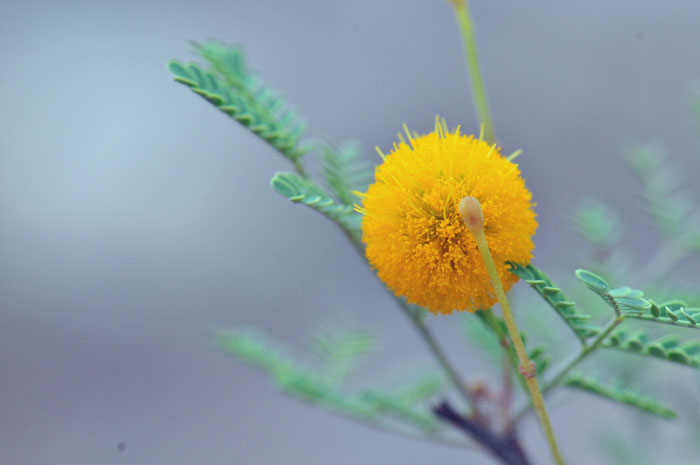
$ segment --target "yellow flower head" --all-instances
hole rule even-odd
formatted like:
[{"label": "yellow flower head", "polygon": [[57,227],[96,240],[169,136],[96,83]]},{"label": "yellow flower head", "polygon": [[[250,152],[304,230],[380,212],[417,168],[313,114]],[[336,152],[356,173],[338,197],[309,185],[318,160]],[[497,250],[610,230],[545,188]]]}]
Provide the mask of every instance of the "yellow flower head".
[{"label": "yellow flower head", "polygon": [[533,247],[532,237],[537,227],[530,191],[526,187],[517,165],[502,156],[498,147],[471,136],[459,135],[459,128],[453,133],[449,133],[444,122],[436,121],[435,132],[422,136],[408,134],[408,144],[400,135],[400,142],[377,168],[374,182],[363,196],[363,205],[357,208],[364,215],[362,227],[367,257],[379,276],[397,295],[406,297],[409,302],[424,306],[434,312],[450,313],[454,310],[475,310],[487,308],[497,302],[486,269],[474,239],[464,223],[458,209],[460,200],[468,195],[479,199],[483,209],[485,235],[505,289],[509,289],[519,279],[507,270],[506,260],[526,264],[531,260]]}]

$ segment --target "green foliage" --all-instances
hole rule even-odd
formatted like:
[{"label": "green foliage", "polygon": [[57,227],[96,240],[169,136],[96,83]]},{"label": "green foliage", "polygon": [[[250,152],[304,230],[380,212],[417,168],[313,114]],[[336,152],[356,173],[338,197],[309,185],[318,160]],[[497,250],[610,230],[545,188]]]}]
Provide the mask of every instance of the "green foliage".
[{"label": "green foliage", "polygon": [[605,297],[609,287],[608,283],[604,279],[589,271],[581,269],[575,271],[577,277],[584,285],[597,294],[603,297]]},{"label": "green foliage", "polygon": [[[630,431],[620,431],[620,429],[612,426],[594,430],[594,441],[597,447],[610,465],[646,465],[659,463],[653,456],[648,449],[639,446],[640,442],[647,441],[655,441],[654,436],[650,437],[640,438],[640,431],[636,431],[630,434]],[[649,436],[648,433],[643,436]]]},{"label": "green foliage", "polygon": [[[490,325],[485,311],[474,312],[461,315],[457,327],[459,333],[468,345],[479,350],[481,356],[487,361],[489,366],[500,369],[503,362],[503,347],[500,341],[504,339],[509,340],[507,327],[503,318],[489,315],[492,320]],[[526,332],[521,331],[521,338],[526,347],[530,360],[535,363],[537,375],[541,376],[551,364],[551,359],[544,346],[528,347],[528,337]],[[515,364],[517,365],[517,357],[510,347],[511,355]]]},{"label": "green foliage", "polygon": [[669,407],[650,397],[642,395],[631,390],[621,387],[612,387],[604,384],[594,378],[585,376],[580,373],[571,373],[565,380],[563,384],[569,388],[582,390],[610,400],[630,406],[645,412],[667,419],[673,419],[677,417],[676,412]]},{"label": "green foliage", "polygon": [[644,202],[645,209],[660,232],[668,238],[672,238],[697,247],[699,239],[696,232],[698,224],[697,218],[692,219],[690,215],[694,208],[692,198],[688,191],[682,188],[683,182],[683,177],[677,168],[668,162],[667,157],[663,149],[656,145],[649,144],[635,146],[629,151],[626,160],[641,184],[641,196]]},{"label": "green foliage", "polygon": [[628,317],[653,322],[689,328],[700,328],[700,308],[689,308],[684,300],[672,300],[657,304],[653,301],[649,300],[650,307],[646,312],[627,315]]},{"label": "green foliage", "polygon": [[457,316],[458,321],[455,327],[464,342],[471,348],[478,350],[480,356],[486,361],[488,366],[495,367],[500,367],[502,356],[502,348],[499,335],[490,328],[484,319],[481,312],[469,313],[462,313]]},{"label": "green foliage", "polygon": [[373,168],[361,160],[359,143],[346,143],[339,146],[327,142],[321,145],[323,176],[327,184],[337,197],[339,201],[347,205],[352,205],[355,201],[354,191],[365,191],[373,175]]},{"label": "green foliage", "polygon": [[537,346],[532,349],[528,350],[528,356],[531,361],[535,363],[537,376],[541,377],[549,367],[551,363],[551,358],[548,354],[544,346]]},{"label": "green foliage", "polygon": [[309,346],[316,359],[320,362],[320,370],[329,381],[338,384],[346,382],[349,377],[355,373],[357,369],[365,360],[368,356],[375,352],[378,342],[378,338],[375,332],[367,328],[346,328],[332,325],[311,332],[309,338]]},{"label": "green foliage", "polygon": [[606,280],[599,276],[587,270],[579,269],[575,272],[577,278],[592,291],[598,295],[609,305],[613,308],[618,315],[622,314],[626,316],[639,314],[651,308],[651,304],[649,300],[643,298],[644,295],[642,291],[637,290],[626,287],[611,289]]},{"label": "green foliage", "polygon": [[684,283],[674,280],[668,279],[662,282],[655,282],[649,285],[650,288],[648,289],[647,294],[653,295],[661,301],[672,300],[681,300],[688,303],[688,307],[700,307],[700,288],[690,283]]},{"label": "green foliage", "polygon": [[277,172],[271,180],[271,186],[277,192],[293,202],[303,204],[312,208],[318,211],[347,229],[353,231],[358,231],[361,223],[361,217],[359,213],[355,212],[352,206],[339,203],[328,193],[321,187],[313,181],[288,172]]},{"label": "green foliage", "polygon": [[[646,332],[637,331],[629,335],[627,329],[619,328],[606,337],[607,333],[628,318],[649,320],[683,326],[700,326],[700,309],[688,309],[683,301],[669,301],[659,305],[644,297],[643,292],[629,287],[612,288],[605,279],[587,270],[580,269],[576,271],[576,277],[590,290],[599,296],[608,305],[613,308],[617,317],[609,323],[605,330],[589,326],[578,327],[577,323],[583,324],[584,318],[567,318],[560,313],[561,309],[575,311],[575,307],[549,279],[546,275],[532,265],[525,267],[511,263],[512,272],[526,281],[556,311],[579,337],[583,346],[576,360],[579,361],[600,347],[612,348],[629,353],[648,356],[695,368],[700,367],[700,341],[681,342],[677,335],[671,334],[656,338],[652,340]],[[624,403],[663,417],[670,418],[674,415],[671,411],[652,399],[644,397],[625,389],[615,389],[605,386],[594,379],[578,374],[563,378],[555,376],[556,381],[562,380],[563,385],[585,390],[618,402]],[[544,348],[532,350],[531,358],[536,359],[540,350],[545,353]],[[588,344],[587,337],[599,335],[593,343]],[[573,362],[566,370],[574,366],[578,362]]]},{"label": "green foliage", "polygon": [[269,374],[279,389],[290,395],[332,410],[355,417],[369,419],[375,418],[376,411],[363,403],[348,397],[339,392],[336,387],[328,383],[323,376],[313,370],[307,365],[297,362],[261,333],[250,330],[229,330],[220,332],[217,336],[216,342],[222,351],[235,356]]},{"label": "green foliage", "polygon": [[692,122],[699,138],[700,136],[700,86],[696,86],[690,94],[689,102],[690,106]]},{"label": "green foliage", "polygon": [[[527,282],[563,320],[580,342],[581,350],[543,384],[545,392],[561,383],[666,419],[675,418],[676,412],[656,400],[622,386],[619,381],[612,386],[580,373],[566,373],[600,347],[663,360],[700,369],[700,341],[682,339],[678,334],[653,334],[624,326],[628,318],[687,328],[700,328],[700,293],[693,288],[682,294],[664,279],[677,262],[692,252],[700,252],[700,218],[688,192],[682,188],[682,176],[657,145],[640,145],[631,150],[626,160],[640,182],[645,208],[664,238],[664,244],[638,277],[656,276],[645,290],[664,301],[671,295],[686,298],[694,305],[691,309],[684,300],[666,300],[659,304],[645,297],[643,292],[629,287],[612,288],[606,279],[588,270],[578,269],[575,276],[615,311],[615,318],[602,328],[588,324],[589,315],[579,312],[576,306],[548,276],[533,265],[510,264],[512,272]],[[411,433],[437,440],[447,428],[431,412],[428,402],[437,396],[445,397],[448,380],[457,388],[465,386],[424,324],[426,312],[397,299],[424,337],[443,369],[422,371],[410,380],[391,387],[356,387],[353,378],[377,346],[378,337],[369,329],[329,326],[310,333],[307,357],[302,362],[259,332],[244,330],[222,331],[216,339],[222,350],[266,372],[283,392],[314,405],[377,426]],[[306,124],[297,112],[274,90],[248,69],[242,49],[213,42],[193,44],[205,65],[172,61],[167,65],[177,82],[181,83],[250,130],[293,162],[298,174],[278,172],[270,181],[273,189],[293,202],[311,207],[339,224],[354,243],[359,244],[361,215],[354,211],[355,191],[364,191],[373,173],[361,160],[358,145],[351,144],[337,146],[326,141],[303,142]],[[575,230],[593,250],[593,268],[612,281],[629,278],[612,270],[622,229],[617,214],[604,202],[591,198],[582,202],[570,215]],[[512,347],[503,350],[507,334],[504,321],[489,310],[461,317],[459,326],[466,340],[478,347],[493,366],[501,368],[505,352],[516,372],[518,364]],[[557,349],[528,343],[526,333],[520,333],[541,378]],[[322,180],[318,184],[306,176],[299,159],[312,150],[320,155]],[[486,413],[508,405],[487,397],[474,401],[469,391],[463,395],[476,414],[478,402],[488,403]],[[691,102],[700,135],[700,91]],[[630,363],[623,366],[636,377],[644,374]],[[630,362],[647,362],[641,357]],[[618,381],[623,368],[617,367]]]},{"label": "green foliage", "polygon": [[401,401],[415,404],[426,401],[445,392],[447,388],[447,378],[442,370],[422,368],[410,378],[399,383],[399,387],[393,389],[392,392],[393,397]]},{"label": "green foliage", "polygon": [[235,356],[265,372],[272,378],[279,389],[289,395],[334,412],[381,426],[397,424],[406,429],[430,435],[440,432],[444,427],[432,414],[426,402],[431,397],[444,393],[446,386],[444,374],[427,369],[395,388],[388,389],[369,387],[351,390],[344,383],[376,347],[378,337],[371,331],[364,328],[345,328],[331,326],[311,332],[309,345],[317,364],[309,364],[298,361],[260,332],[242,329],[220,331],[216,338],[217,345],[223,352]]},{"label": "green foliage", "polygon": [[338,391],[337,387],[325,381],[325,377],[319,374],[306,365],[298,362],[278,349],[276,345],[261,333],[245,330],[229,330],[220,332],[217,338],[217,344],[224,352],[237,357],[268,373],[273,379],[281,390],[288,394],[348,415],[369,419],[376,417],[376,410],[365,403],[352,398]]},{"label": "green foliage", "polygon": [[207,42],[202,44],[195,44],[195,48],[209,65],[209,69],[205,70],[195,63],[186,64],[173,59],[167,64],[176,81],[183,84],[228,115],[275,148],[286,157],[295,162],[311,149],[310,144],[301,144],[300,140],[305,130],[305,123],[294,109],[289,106],[279,93],[262,83],[256,75],[247,70],[244,53],[239,47],[227,46],[213,42]]},{"label": "green foliage", "polygon": [[388,393],[372,389],[367,389],[361,393],[361,399],[373,408],[376,413],[386,415],[395,419],[411,425],[427,433],[431,433],[439,430],[442,426],[427,408],[417,409],[415,402],[411,402],[401,398],[396,397]]},{"label": "green foliage", "polygon": [[629,333],[627,330],[620,328],[613,333],[608,339],[603,342],[602,346],[640,355],[647,355],[690,367],[700,368],[700,340],[693,340],[682,342],[677,334],[669,334],[656,339],[652,340],[646,331],[640,330]]},{"label": "green foliage", "polygon": [[570,220],[574,229],[578,235],[597,251],[602,251],[610,249],[621,237],[622,229],[618,215],[606,203],[594,198],[588,198],[580,202],[570,215]]},{"label": "green foliage", "polygon": [[689,308],[685,301],[677,299],[663,302],[659,304],[650,299],[644,298],[644,292],[626,287],[610,289],[607,281],[591,272],[586,270],[578,269],[576,273],[577,278],[583,282],[588,288],[597,294],[620,315],[629,318],[690,328],[700,328],[700,308]]},{"label": "green foliage", "polygon": [[296,363],[292,361],[291,357],[256,330],[248,329],[237,329],[235,330],[223,331],[216,335],[215,341],[219,348],[226,353],[237,356],[246,362],[258,368],[275,375],[281,375],[286,372],[294,370],[303,370],[306,368],[298,367]]},{"label": "green foliage", "polygon": [[590,315],[579,313],[576,308],[576,304],[567,298],[563,293],[560,288],[553,284],[546,274],[531,264],[524,266],[514,263],[510,263],[511,268],[511,272],[518,276],[531,286],[555,311],[563,320],[580,340],[584,341],[589,337],[596,333],[597,328],[586,323]]}]

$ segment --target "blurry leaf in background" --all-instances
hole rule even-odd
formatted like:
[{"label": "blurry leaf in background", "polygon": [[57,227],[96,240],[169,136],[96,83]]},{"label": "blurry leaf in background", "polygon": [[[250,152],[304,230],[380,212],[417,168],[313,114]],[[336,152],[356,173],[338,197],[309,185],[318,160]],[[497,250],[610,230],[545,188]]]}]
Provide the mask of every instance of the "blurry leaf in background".
[{"label": "blurry leaf in background", "polygon": [[623,431],[610,427],[602,427],[604,428],[594,430],[593,441],[601,456],[611,465],[655,465],[659,463],[655,459],[656,448],[653,446],[653,442],[641,441],[638,436],[631,437],[628,431]]},{"label": "blurry leaf in background", "polygon": [[323,176],[330,189],[334,192],[339,201],[347,205],[353,205],[357,197],[352,193],[356,191],[365,192],[373,177],[374,171],[373,167],[361,159],[361,152],[359,142],[349,142],[336,146],[330,142],[323,142],[321,146],[322,166]]},{"label": "blurry leaf in background", "polygon": [[455,326],[463,341],[471,348],[478,350],[480,356],[486,361],[486,365],[500,371],[503,350],[497,336],[491,331],[477,313],[467,312],[456,314],[458,321]]},{"label": "blurry leaf in background", "polygon": [[565,380],[563,384],[569,388],[582,390],[613,401],[629,406],[633,407],[641,411],[655,415],[665,419],[674,419],[678,416],[675,411],[654,398],[650,396],[640,394],[626,387],[614,382],[606,384],[591,376],[587,376],[580,372],[572,372]]},{"label": "blurry leaf in background", "polygon": [[570,220],[576,233],[594,249],[594,252],[603,253],[609,253],[609,249],[622,237],[622,227],[619,217],[609,205],[595,198],[591,197],[582,200],[570,214]]},{"label": "blurry leaf in background", "polygon": [[698,137],[700,140],[700,84],[696,84],[694,88],[691,91],[689,97],[689,102],[691,117],[691,121]]},{"label": "blurry leaf in background", "polygon": [[629,149],[625,159],[640,183],[641,187],[640,194],[643,200],[645,209],[659,231],[665,236],[672,237],[687,233],[689,225],[686,221],[694,208],[692,197],[683,186],[685,181],[684,177],[678,168],[669,162],[665,151],[659,144],[640,144]]},{"label": "blurry leaf in background", "polygon": [[411,372],[400,377],[392,375],[375,385],[350,389],[345,383],[361,364],[377,348],[378,338],[374,331],[367,328],[330,324],[314,331],[309,336],[310,358],[316,360],[316,365],[298,361],[261,332],[247,329],[235,329],[219,331],[214,340],[221,350],[228,354],[233,355],[267,373],[282,392],[331,412],[350,417],[396,434],[408,434],[412,437],[432,438],[436,441],[464,447],[467,443],[444,435],[446,424],[437,420],[431,411],[430,400],[437,396],[444,396],[448,382],[444,373],[436,367],[421,367],[414,363]]},{"label": "blurry leaf in background", "polygon": [[370,328],[362,327],[345,327],[335,324],[331,324],[310,332],[308,345],[314,357],[319,363],[319,369],[323,376],[332,383],[341,384],[345,383],[356,371],[367,358],[377,350],[379,342],[379,338],[376,332]]}]

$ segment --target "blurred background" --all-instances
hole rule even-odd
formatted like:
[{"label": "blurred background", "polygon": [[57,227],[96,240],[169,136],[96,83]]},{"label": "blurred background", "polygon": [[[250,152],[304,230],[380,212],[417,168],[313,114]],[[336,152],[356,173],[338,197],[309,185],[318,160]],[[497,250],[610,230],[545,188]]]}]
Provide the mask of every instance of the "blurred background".
[{"label": "blurred background", "polygon": [[[319,464],[392,463],[489,464],[482,455],[412,441],[373,431],[279,395],[261,374],[211,347],[211,331],[222,326],[256,326],[292,347],[301,347],[308,328],[330,321],[373,324],[383,333],[383,354],[368,367],[368,375],[430,358],[411,328],[334,225],[312,211],[289,202],[268,188],[273,172],[291,167],[265,144],[172,79],[164,64],[171,58],[192,59],[189,41],[215,38],[244,45],[252,68],[285,94],[309,120],[310,134],[362,141],[367,159],[376,164],[375,144],[388,151],[403,123],[420,132],[430,131],[436,113],[468,132],[477,131],[457,29],[445,0],[326,1],[304,0],[40,2],[0,2],[0,390],[0,463],[29,465],[126,464]],[[481,60],[499,138],[507,154],[522,147],[521,167],[538,205],[537,263],[544,269],[574,270],[579,242],[566,223],[567,209],[590,191],[611,202],[627,221],[629,245],[643,258],[656,235],[636,208],[635,183],[621,162],[620,148],[626,140],[662,140],[672,159],[691,174],[700,170],[700,150],[688,117],[687,92],[700,77],[700,3],[694,0],[618,2],[472,1]],[[620,420],[622,408],[580,394],[553,407],[553,419],[571,463],[597,463],[589,433],[597,425]],[[479,361],[450,339],[450,318],[432,320],[464,373],[480,372]],[[548,453],[535,422],[524,423],[526,447],[546,464]]]}]

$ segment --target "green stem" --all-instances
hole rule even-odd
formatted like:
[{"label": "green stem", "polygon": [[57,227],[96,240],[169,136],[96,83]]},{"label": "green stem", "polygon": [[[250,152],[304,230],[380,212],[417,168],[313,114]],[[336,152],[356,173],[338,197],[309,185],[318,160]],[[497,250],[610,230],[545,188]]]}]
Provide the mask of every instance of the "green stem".
[{"label": "green stem", "polygon": [[305,170],[299,159],[295,159],[294,161],[293,159],[293,165],[297,174],[303,178],[308,178],[308,175]]},{"label": "green stem", "polygon": [[401,298],[394,296],[397,303],[408,318],[413,324],[433,355],[440,365],[448,375],[453,384],[461,394],[465,401],[472,409],[474,415],[477,419],[481,417],[476,401],[459,374],[449,361],[445,353],[437,342],[432,333],[419,314],[404,301]]},{"label": "green stem", "polygon": [[[466,0],[449,0],[452,5],[462,39],[467,66],[470,77],[474,106],[479,120],[483,127],[485,140],[489,143],[496,143],[495,130],[479,62],[473,24]],[[501,330],[491,309],[487,309],[485,316],[485,321],[502,340],[507,341],[506,336]],[[518,369],[517,353],[510,344],[505,350],[513,368],[517,373]],[[519,383],[525,392],[527,392],[527,385],[522,377],[518,376]],[[518,154],[512,154],[513,159]]]},{"label": "green stem", "polygon": [[[509,364],[513,371],[517,374],[519,373],[519,363],[517,353],[509,341],[508,334],[502,331],[502,327],[500,326],[496,317],[491,308],[481,311],[484,317],[484,320],[489,327],[499,339],[499,341],[509,362]],[[526,394],[528,389],[524,379],[520,376],[517,376],[520,386]]]},{"label": "green stem", "polygon": [[453,6],[455,16],[459,27],[463,42],[463,47],[471,80],[472,93],[474,101],[474,105],[480,122],[483,126],[485,139],[488,143],[495,143],[495,130],[490,111],[487,97],[479,63],[473,27],[473,25],[466,0],[450,0]]},{"label": "green stem", "polygon": [[478,199],[471,197],[466,197],[460,201],[459,210],[467,227],[472,233],[485,265],[494,291],[500,305],[505,322],[520,363],[520,371],[527,385],[531,400],[548,443],[553,457],[557,465],[564,465],[563,457],[559,449],[556,439],[536,376],[536,368],[529,358],[513,315],[492,256],[486,240],[483,227],[484,223],[483,212]]},{"label": "green stem", "polygon": [[[543,394],[547,394],[550,390],[559,385],[567,374],[577,365],[598,348],[599,348],[605,338],[624,320],[624,316],[620,315],[612,319],[598,335],[590,345],[584,345],[579,352],[568,362],[563,365],[559,370],[543,387]],[[522,419],[533,405],[527,405],[517,412],[513,419],[513,425]]]}]

